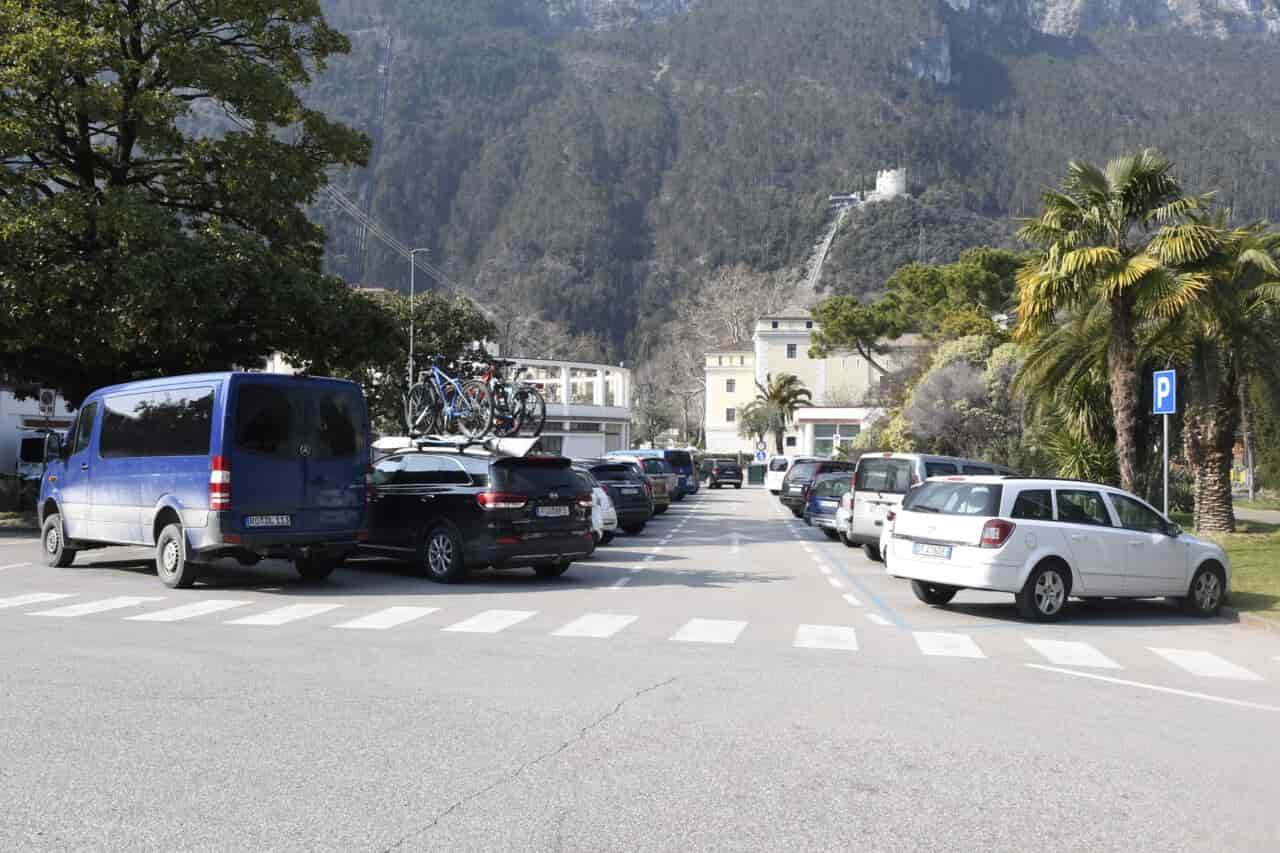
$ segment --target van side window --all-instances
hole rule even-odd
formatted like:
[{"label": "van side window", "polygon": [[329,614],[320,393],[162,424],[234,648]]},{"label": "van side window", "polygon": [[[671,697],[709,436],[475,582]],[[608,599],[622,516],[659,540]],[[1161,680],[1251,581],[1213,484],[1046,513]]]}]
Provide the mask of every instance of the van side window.
[{"label": "van side window", "polygon": [[934,462],[925,461],[926,478],[936,476],[953,475],[959,473],[955,465],[950,463]]},{"label": "van side window", "polygon": [[1109,514],[1100,494],[1096,491],[1076,490],[1057,490],[1056,495],[1059,521],[1070,523],[1109,527],[1113,526]]},{"label": "van side window", "polygon": [[1011,511],[1011,518],[1018,519],[1051,521],[1053,517],[1051,494],[1049,490],[1024,490],[1018,496]]},{"label": "van side window", "polygon": [[105,398],[99,452],[103,459],[208,455],[210,449],[214,390],[211,386],[117,395]]},{"label": "van side window", "polygon": [[962,466],[962,473],[966,475],[992,475],[996,472],[992,468],[984,466],[966,464]]},{"label": "van side window", "polygon": [[68,455],[73,455],[87,449],[90,443],[94,421],[99,407],[98,403],[94,402],[81,411],[76,427],[73,444]]}]

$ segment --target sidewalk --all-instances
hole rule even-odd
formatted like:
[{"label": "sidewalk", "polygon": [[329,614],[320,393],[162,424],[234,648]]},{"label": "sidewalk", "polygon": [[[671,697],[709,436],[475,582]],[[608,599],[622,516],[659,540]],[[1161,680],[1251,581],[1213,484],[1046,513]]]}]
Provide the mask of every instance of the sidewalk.
[{"label": "sidewalk", "polygon": [[1252,510],[1240,508],[1235,508],[1234,513],[1237,520],[1251,521],[1261,523],[1280,525],[1280,511],[1270,510]]}]

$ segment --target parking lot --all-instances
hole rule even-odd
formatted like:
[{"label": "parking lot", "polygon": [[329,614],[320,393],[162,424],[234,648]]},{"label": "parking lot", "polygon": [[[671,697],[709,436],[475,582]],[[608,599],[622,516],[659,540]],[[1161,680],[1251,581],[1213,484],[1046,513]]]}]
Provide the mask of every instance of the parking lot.
[{"label": "parking lot", "polygon": [[1271,733],[1280,718],[1280,638],[1221,619],[1197,620],[1162,602],[1075,602],[1065,622],[1047,627],[1019,621],[1009,596],[964,592],[947,608],[928,608],[861,554],[804,526],[762,488],[691,495],[635,537],[621,537],[557,579],[524,572],[480,572],[456,587],[432,584],[399,564],[361,557],[322,583],[303,583],[287,563],[221,567],[189,591],[163,588],[144,549],[111,549],[81,554],[71,569],[46,569],[33,536],[0,539],[0,628],[4,678],[0,738],[12,745],[0,796],[19,805],[0,826],[0,845],[9,850],[81,847],[340,849],[744,849],[1027,848],[1032,824],[1036,847],[1055,850],[1193,847],[1274,850],[1280,824],[1264,807],[1278,755]]}]

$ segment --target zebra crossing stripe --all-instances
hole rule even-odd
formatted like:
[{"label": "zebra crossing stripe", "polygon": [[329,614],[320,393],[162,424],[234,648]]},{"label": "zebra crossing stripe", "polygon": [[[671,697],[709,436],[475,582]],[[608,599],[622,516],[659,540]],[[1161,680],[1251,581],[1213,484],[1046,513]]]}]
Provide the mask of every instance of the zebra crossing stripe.
[{"label": "zebra crossing stripe", "polygon": [[224,611],[251,603],[240,600],[223,600],[213,599],[205,601],[139,615],[126,617],[126,621],[167,622],[173,622]]},{"label": "zebra crossing stripe", "polygon": [[496,633],[528,619],[536,615],[536,611],[496,610],[488,610],[442,629],[447,632],[476,633]]},{"label": "zebra crossing stripe", "polygon": [[1032,638],[1024,638],[1025,643],[1050,662],[1063,666],[1120,669],[1120,665],[1087,643],[1079,642],[1048,640]]},{"label": "zebra crossing stripe", "polygon": [[1153,652],[1178,667],[1194,675],[1211,678],[1252,681],[1261,681],[1263,677],[1207,651],[1147,647]]},{"label": "zebra crossing stripe", "polygon": [[669,639],[677,642],[723,644],[734,644],[747,625],[745,621],[702,619],[695,618],[690,620]]},{"label": "zebra crossing stripe", "polygon": [[569,637],[607,638],[614,635],[637,620],[638,616],[614,614],[589,613],[569,623],[553,632],[552,636]]},{"label": "zebra crossing stripe", "polygon": [[75,597],[70,593],[30,593],[6,598],[0,600],[0,609],[14,608],[50,602]]},{"label": "zebra crossing stripe", "polygon": [[119,596],[96,601],[77,604],[34,613],[29,615],[47,616],[61,618],[70,618],[132,607],[164,599],[157,597]]},{"label": "zebra crossing stripe", "polygon": [[340,608],[341,604],[296,604],[275,609],[251,616],[229,621],[224,624],[258,626],[277,626],[301,620]]},{"label": "zebra crossing stripe", "polygon": [[394,606],[339,624],[333,627],[344,629],[369,630],[385,630],[414,621],[439,610],[434,607]]},{"label": "zebra crossing stripe", "polygon": [[802,624],[798,627],[793,645],[797,648],[826,649],[857,651],[858,647],[855,628],[846,626],[835,626]]},{"label": "zebra crossing stripe", "polygon": [[955,633],[935,632],[913,632],[915,639],[920,650],[924,655],[935,656],[971,658],[985,658],[986,656],[968,635]]}]

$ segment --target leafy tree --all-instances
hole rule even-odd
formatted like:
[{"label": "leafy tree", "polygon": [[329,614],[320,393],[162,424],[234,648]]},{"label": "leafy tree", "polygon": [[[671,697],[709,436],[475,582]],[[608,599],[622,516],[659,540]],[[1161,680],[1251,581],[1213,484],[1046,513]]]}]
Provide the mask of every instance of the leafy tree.
[{"label": "leafy tree", "polygon": [[[13,371],[62,389],[72,402],[96,385],[135,376],[254,363],[277,349],[307,362],[356,363],[367,356],[363,341],[351,339],[344,353],[326,343],[338,337],[341,314],[354,307],[340,282],[320,276],[323,235],[301,208],[325,184],[327,168],[363,163],[367,148],[364,138],[304,106],[298,93],[331,56],[348,50],[347,39],[326,25],[317,0],[226,0],[176,3],[75,0],[0,0],[0,330]],[[198,116],[219,115],[219,124],[207,134],[193,131]]]},{"label": "leafy tree", "polygon": [[1107,367],[1121,486],[1132,491],[1138,490],[1139,454],[1139,420],[1138,325],[1143,302],[1157,299],[1171,306],[1187,305],[1203,286],[1203,278],[1175,272],[1143,249],[1151,227],[1158,223],[1178,223],[1203,206],[1204,199],[1184,195],[1171,163],[1152,149],[1144,149],[1135,154],[1110,161],[1105,169],[1080,161],[1072,161],[1060,189],[1043,193],[1041,215],[1024,223],[1019,236],[1044,248],[1039,257],[1022,268],[1018,278],[1018,338],[1029,341],[1053,323],[1061,310],[1102,300],[1109,308]]},{"label": "leafy tree", "polygon": [[800,408],[811,405],[811,393],[795,375],[783,373],[774,378],[772,374],[767,375],[765,384],[756,382],[758,392],[755,403],[764,408],[769,420],[769,429],[774,434],[776,454],[783,455],[785,433],[793,422],[796,411]]},{"label": "leafy tree", "polygon": [[738,414],[738,433],[740,437],[763,442],[773,426],[769,407],[759,401],[754,401],[745,407]]},{"label": "leafy tree", "polygon": [[887,374],[887,368],[875,360],[875,355],[882,355],[890,350],[889,339],[900,337],[907,329],[900,316],[893,312],[879,310],[878,306],[861,304],[854,297],[836,296],[826,300],[814,309],[815,330],[811,338],[810,358],[824,358],[837,349],[847,349],[856,352],[882,374]]}]

